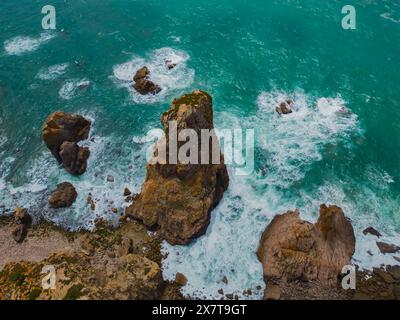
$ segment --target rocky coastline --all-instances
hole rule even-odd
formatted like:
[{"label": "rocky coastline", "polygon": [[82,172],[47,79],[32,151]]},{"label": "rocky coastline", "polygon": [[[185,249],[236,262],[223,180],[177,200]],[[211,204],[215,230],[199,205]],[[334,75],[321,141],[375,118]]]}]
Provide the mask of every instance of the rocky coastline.
[{"label": "rocky coastline", "polygon": [[[147,163],[146,177],[139,195],[132,194],[128,188],[120,191],[130,203],[118,227],[114,228],[99,220],[93,232],[70,232],[62,230],[46,221],[37,221],[33,224],[28,211],[23,208],[9,208],[15,215],[0,216],[0,300],[21,300],[130,299],[185,299],[179,289],[187,283],[185,275],[177,272],[175,282],[165,281],[162,276],[161,265],[162,261],[161,244],[164,240],[173,245],[186,245],[206,232],[210,222],[212,211],[222,199],[229,185],[229,177],[221,151],[219,164],[191,164]],[[299,211],[291,211],[275,217],[266,228],[260,240],[257,256],[262,265],[266,287],[264,296],[265,300],[306,299],[400,299],[400,267],[384,266],[368,271],[357,269],[357,288],[345,291],[340,285],[342,267],[351,264],[356,242],[352,225],[340,207],[321,204],[319,220],[314,224],[301,220]],[[69,174],[79,176],[85,172],[90,151],[87,147],[80,146],[79,142],[88,139],[91,122],[80,115],[73,115],[62,112],[55,112],[44,122],[42,137],[50,152]],[[196,90],[173,101],[170,108],[161,117],[167,147],[170,121],[177,121],[177,132],[188,128],[198,132],[202,129],[214,129],[212,97],[205,92]],[[48,205],[53,209],[70,207],[76,198],[77,192],[71,183],[61,183],[51,194]],[[134,88],[143,94],[157,94],[161,89],[149,80],[149,70],[145,67],[136,72]],[[42,289],[43,271],[45,266],[55,266],[57,283],[55,289]],[[293,101],[288,99],[276,108],[280,116],[290,114]],[[400,247],[376,241],[381,252],[399,252]],[[372,234],[379,240],[380,232],[372,228],[365,229],[365,234]],[[224,299],[236,299],[234,295],[225,294]],[[88,204],[94,206],[89,195]]]}]

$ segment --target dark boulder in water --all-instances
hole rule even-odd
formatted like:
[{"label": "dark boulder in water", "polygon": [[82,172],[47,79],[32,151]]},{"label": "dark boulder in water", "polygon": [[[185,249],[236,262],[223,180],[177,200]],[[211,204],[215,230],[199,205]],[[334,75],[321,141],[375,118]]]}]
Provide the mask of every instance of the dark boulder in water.
[{"label": "dark boulder in water", "polygon": [[161,87],[152,82],[148,77],[150,73],[150,72],[146,66],[143,67],[137,71],[133,79],[135,83],[134,84],[133,86],[136,91],[143,95],[152,94],[156,94],[160,92],[161,91]]},{"label": "dark boulder in water", "polygon": [[280,103],[278,107],[276,108],[276,112],[280,115],[289,114],[293,112],[292,109],[291,109],[294,103],[293,100],[288,99],[288,100],[285,101]]},{"label": "dark boulder in water", "polygon": [[133,79],[134,82],[137,82],[138,80],[146,78],[149,74],[150,73],[147,67],[145,66],[141,68],[136,72],[136,73]]},{"label": "dark boulder in water", "polygon": [[173,63],[171,60],[167,60],[166,59],[165,64],[168,70],[170,70],[174,69],[177,65],[177,63]]},{"label": "dark boulder in water", "polygon": [[[80,175],[86,170],[86,161],[89,155],[87,148],[82,148],[78,146],[79,151],[75,146],[65,145],[61,148],[64,142],[75,143],[88,139],[91,125],[90,121],[79,115],[75,115],[63,112],[55,112],[48,117],[44,125],[42,132],[42,137],[47,146],[59,163],[64,165],[67,170],[73,174]],[[67,155],[67,150],[75,152],[71,155]],[[64,163],[64,159],[68,161],[68,164]],[[80,163],[84,160],[85,164]]]},{"label": "dark boulder in water", "polygon": [[78,144],[74,142],[64,142],[60,148],[60,156],[65,169],[73,175],[82,175],[86,171],[87,165],[87,160],[90,156],[90,152],[88,148],[78,146]]},{"label": "dark boulder in water", "polygon": [[53,191],[49,200],[49,204],[51,208],[56,208],[54,209],[70,207],[75,201],[77,197],[77,193],[74,187],[71,183],[67,182],[66,182],[59,184],[55,190]]},{"label": "dark boulder in water", "polygon": [[364,230],[363,229],[363,234],[365,235],[370,234],[375,236],[379,238],[382,236],[381,233],[372,227],[369,227]]},{"label": "dark boulder in water", "polygon": [[389,254],[396,253],[400,251],[400,247],[393,244],[389,244],[384,242],[377,242],[376,244],[378,247],[381,253],[385,254]]}]

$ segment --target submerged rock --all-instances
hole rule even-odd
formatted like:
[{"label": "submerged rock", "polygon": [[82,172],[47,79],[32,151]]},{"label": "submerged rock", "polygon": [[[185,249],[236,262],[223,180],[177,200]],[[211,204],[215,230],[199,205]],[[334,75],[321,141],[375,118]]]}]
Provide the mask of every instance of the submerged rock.
[{"label": "submerged rock", "polygon": [[365,235],[370,234],[375,236],[379,238],[382,236],[381,233],[372,227],[369,227],[364,230],[363,229],[363,234]]},{"label": "submerged rock", "polygon": [[[222,198],[224,193],[228,187],[229,181],[228,173],[218,144],[217,157],[221,164],[171,164],[167,162],[161,163],[148,162],[147,167],[147,175],[140,194],[135,203],[126,209],[126,214],[141,221],[150,228],[159,227],[160,235],[171,244],[186,244],[205,233],[210,221],[211,212]],[[201,129],[213,129],[213,122],[212,99],[207,93],[200,91],[194,91],[193,93],[185,95],[178,99],[174,100],[170,109],[162,115],[161,121],[163,125],[165,134],[164,138],[155,145],[158,146],[163,143],[167,146],[165,150],[169,150],[170,143],[169,139],[170,121],[175,121],[177,133],[184,129],[192,129],[197,132],[199,140],[201,136]],[[212,139],[217,139],[212,130]],[[210,147],[209,154],[210,162],[212,158]],[[197,154],[200,159],[200,150],[196,150]],[[187,142],[180,142],[178,148],[182,145]],[[198,141],[198,146],[202,145]]]},{"label": "submerged rock", "polygon": [[165,64],[168,70],[171,70],[177,66],[177,63],[173,63],[171,60],[167,60],[166,59]]},{"label": "submerged rock", "polygon": [[[276,297],[276,285],[284,292],[290,285],[301,286],[303,282],[309,285],[316,283],[322,288],[335,288],[342,269],[345,265],[350,265],[352,256],[355,250],[355,238],[353,228],[350,222],[339,207],[322,205],[320,209],[320,216],[316,224],[301,220],[298,211],[290,211],[282,215],[277,215],[268,226],[262,236],[257,253],[258,258],[263,265],[264,279],[266,283],[265,298]],[[315,294],[322,290],[318,287]]]},{"label": "submerged rock", "polygon": [[376,242],[376,244],[378,247],[381,253],[385,254],[389,254],[396,253],[400,251],[400,247],[393,244],[389,244],[384,242]]},{"label": "submerged rock", "polygon": [[70,207],[75,201],[77,197],[77,193],[74,187],[71,183],[67,182],[66,182],[59,184],[55,190],[53,191],[49,200],[50,207],[55,208],[63,208]]},{"label": "submerged rock", "polygon": [[278,107],[277,106],[276,111],[279,115],[288,114],[289,114],[293,112],[291,108],[292,107],[294,103],[293,100],[288,99],[288,100],[285,101],[280,103]]},{"label": "submerged rock", "polygon": [[161,87],[157,85],[148,78],[150,72],[146,66],[143,67],[137,71],[133,79],[135,83],[134,84],[133,86],[136,91],[143,95],[152,94],[156,94],[160,92],[161,91]]},{"label": "submerged rock", "polygon": [[75,115],[63,112],[55,112],[48,117],[44,125],[42,132],[42,137],[46,145],[60,164],[63,164],[67,171],[73,174],[78,175],[82,174],[86,169],[86,161],[90,154],[87,148],[79,147],[76,143],[87,139],[88,138],[91,125],[90,121],[79,115]]}]

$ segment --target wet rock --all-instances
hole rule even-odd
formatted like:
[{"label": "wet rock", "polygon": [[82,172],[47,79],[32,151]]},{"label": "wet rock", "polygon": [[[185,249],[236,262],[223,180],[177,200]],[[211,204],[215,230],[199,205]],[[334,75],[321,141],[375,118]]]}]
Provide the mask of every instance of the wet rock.
[{"label": "wet rock", "polygon": [[146,79],[140,79],[133,86],[136,91],[143,95],[152,94],[154,95],[160,92],[161,92],[162,88],[157,85],[150,80]]},{"label": "wet rock", "polygon": [[87,165],[87,161],[90,155],[90,152],[88,148],[78,146],[78,144],[74,142],[64,142],[60,147],[60,152],[59,154],[64,167],[67,171],[73,175],[82,175],[86,171]]},{"label": "wet rock", "polygon": [[59,184],[55,190],[53,191],[49,200],[49,204],[51,208],[63,208],[70,207],[75,201],[77,197],[77,193],[74,187],[71,183],[67,182],[66,182]]},{"label": "wet rock", "polygon": [[[162,163],[154,161],[148,163],[146,179],[142,187],[141,193],[136,201],[126,209],[126,215],[143,222],[148,228],[159,228],[161,237],[173,245],[180,244],[186,244],[205,233],[210,221],[212,209],[218,204],[227,188],[229,183],[229,179],[223,156],[218,148],[220,164],[202,164]],[[162,116],[161,121],[164,127],[165,138],[157,143],[164,143],[169,151],[169,125],[173,120],[177,125],[177,133],[184,129],[193,129],[201,137],[201,129],[213,129],[213,122],[212,99],[207,93],[200,91],[194,91],[193,93],[185,95],[174,101],[170,109]],[[213,159],[210,147],[209,160]],[[178,149],[182,146],[186,142],[180,142]],[[213,139],[217,139],[216,135],[211,132]],[[199,149],[198,152],[199,160],[201,154]]]},{"label": "wet rock", "polygon": [[292,109],[291,109],[294,103],[292,100],[288,99],[288,100],[281,102],[277,108],[276,107],[276,112],[280,115],[282,115],[289,114],[293,112]]},{"label": "wet rock", "polygon": [[222,279],[222,282],[227,285],[228,284],[228,280],[226,276],[225,275]]},{"label": "wet rock", "polygon": [[45,122],[42,132],[42,138],[49,149],[59,163],[63,163],[59,153],[61,145],[65,142],[79,142],[87,139],[89,135],[91,125],[90,121],[81,116],[58,111],[50,115]]},{"label": "wet rock", "polygon": [[96,206],[91,194],[89,194],[89,196],[87,198],[87,202],[89,205],[91,210],[94,211],[95,211],[96,207]]},{"label": "wet rock", "polygon": [[400,262],[400,257],[393,256],[394,259],[398,262]]},{"label": "wet rock", "polygon": [[400,251],[400,247],[393,244],[389,244],[384,242],[376,242],[376,244],[378,247],[381,253],[385,254],[389,254],[396,253]]},{"label": "wet rock", "polygon": [[126,197],[131,195],[132,194],[130,190],[127,188],[125,188],[124,191],[123,196]]},{"label": "wet rock", "polygon": [[167,60],[166,59],[165,64],[168,70],[171,70],[177,66],[177,63],[173,63],[171,60]]},{"label": "wet rock", "polygon": [[147,67],[145,66],[141,68],[136,72],[136,73],[133,79],[134,82],[137,82],[138,80],[146,78],[150,73]]},{"label": "wet rock", "polygon": [[161,87],[160,87],[150,80],[149,79],[148,77],[150,73],[147,67],[143,67],[137,71],[133,79],[135,83],[134,84],[133,86],[136,91],[143,95],[152,94],[156,94],[160,92],[161,91]]},{"label": "wet rock", "polygon": [[186,285],[188,280],[187,279],[185,275],[181,273],[178,272],[176,275],[175,280],[176,283],[181,286],[185,286]]},{"label": "wet rock", "polygon": [[22,224],[20,224],[13,230],[12,235],[13,239],[18,243],[22,243],[25,238],[27,234],[27,229],[26,225]]},{"label": "wet rock", "polygon": [[381,233],[372,227],[369,227],[364,230],[363,229],[363,234],[365,235],[370,234],[375,236],[379,238],[382,236]]},{"label": "wet rock", "polygon": [[338,277],[345,265],[350,265],[352,256],[355,250],[355,238],[353,228],[350,222],[339,207],[322,205],[320,209],[320,216],[316,224],[301,220],[298,211],[290,211],[282,215],[276,215],[264,232],[261,239],[257,253],[258,258],[263,265],[264,279],[266,283],[265,297],[271,295],[268,291],[271,285],[278,285],[283,292],[290,285],[296,285],[297,281],[305,284],[317,283],[321,285],[321,293],[324,287],[333,288],[337,286]]},{"label": "wet rock", "polygon": [[113,183],[115,180],[113,176],[109,175],[107,177],[107,182]]}]

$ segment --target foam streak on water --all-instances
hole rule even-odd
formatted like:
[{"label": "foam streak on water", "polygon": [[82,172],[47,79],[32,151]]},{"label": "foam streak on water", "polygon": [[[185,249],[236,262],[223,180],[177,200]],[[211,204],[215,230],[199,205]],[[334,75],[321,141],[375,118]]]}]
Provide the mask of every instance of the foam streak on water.
[{"label": "foam streak on water", "polygon": [[36,38],[23,36],[18,36],[8,40],[4,41],[4,48],[5,52],[9,55],[14,55],[18,56],[35,51],[43,44],[54,38],[55,34],[51,33],[47,33],[43,32],[40,36]]}]

